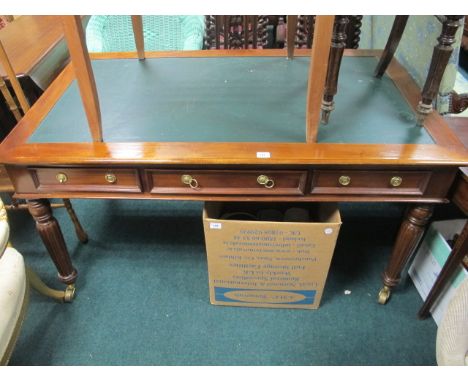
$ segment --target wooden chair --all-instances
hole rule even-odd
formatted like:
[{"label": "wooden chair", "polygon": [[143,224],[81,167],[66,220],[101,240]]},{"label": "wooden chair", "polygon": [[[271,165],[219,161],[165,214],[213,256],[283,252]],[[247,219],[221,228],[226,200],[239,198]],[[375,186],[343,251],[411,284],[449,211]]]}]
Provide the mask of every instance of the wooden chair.
[{"label": "wooden chair", "polygon": [[[16,96],[15,100],[3,78],[0,75],[0,90],[10,110],[18,123],[22,117],[22,113],[26,113],[30,108],[29,103],[21,87],[6,53],[6,52],[0,40],[0,63],[5,69],[8,75],[12,87]],[[6,193],[10,195],[12,200],[12,204],[4,206],[8,210],[23,210],[28,208],[27,204],[21,203],[12,197],[15,191],[14,187],[3,165],[0,165],[0,192]],[[51,207],[58,208],[65,207],[74,225],[77,237],[83,244],[89,240],[87,234],[82,227],[69,199],[63,199],[63,204],[52,204]],[[19,107],[16,100],[16,99],[19,101]]]},{"label": "wooden chair", "polygon": [[[206,16],[205,49],[235,49],[264,48],[266,44],[266,26],[268,22],[268,16]],[[345,48],[358,49],[360,38],[362,16],[338,15],[335,19],[329,58],[329,63],[324,94],[321,107],[322,111],[321,122],[326,125],[335,106],[334,98],[338,91],[338,80],[342,57]],[[422,93],[422,97],[417,109],[418,115],[418,124],[422,125],[426,116],[432,111],[432,102],[436,98],[443,74],[453,49],[454,37],[463,16],[445,16],[440,18],[442,25],[442,31],[434,50],[428,75]],[[287,40],[286,44],[289,59],[293,57],[294,48],[311,48],[314,32],[315,16],[301,15],[297,16],[289,15],[287,19]],[[396,17],[385,48],[375,71],[375,77],[381,78],[390,64],[404,31],[409,16],[401,15]],[[455,113],[464,111],[468,106],[465,96],[453,93],[450,98],[449,112]]]},{"label": "wooden chair", "polygon": [[[84,33],[80,18],[76,16],[63,16],[64,33],[67,43],[78,86],[82,100],[91,135],[93,142],[103,142],[100,106],[94,77],[89,56],[86,47]],[[311,60],[309,72],[306,111],[306,142],[316,142],[319,122],[319,109],[315,106],[319,105],[319,92],[314,91],[312,75],[317,84],[324,80],[328,61],[328,56],[319,52],[328,52],[330,44],[329,37],[332,33],[333,16],[321,16],[320,27],[316,26],[316,32],[314,38],[315,44],[312,49],[311,55],[316,58]],[[141,61],[145,59],[142,16],[131,16],[138,57]],[[248,23],[249,15],[244,20],[245,31],[252,31],[252,38],[246,36],[245,43],[251,41],[258,45],[258,36],[257,29],[259,24],[254,21],[251,28]],[[289,31],[288,36],[289,46],[288,57],[293,59],[294,49],[294,34]],[[224,34],[227,47],[229,43],[229,26],[225,17]],[[296,25],[298,16],[290,16],[293,20],[292,25]],[[221,44],[221,40],[217,38],[217,45]],[[220,26],[221,18],[216,25]]]},{"label": "wooden chair", "polygon": [[[315,16],[311,15],[299,15],[297,21],[297,26],[295,46],[298,48],[306,48],[310,49],[312,47],[313,33],[314,35]],[[363,15],[349,15],[345,30],[346,37],[345,38],[345,49],[358,49],[360,41],[362,23]]]},{"label": "wooden chair", "polygon": [[265,48],[267,41],[267,32],[266,27],[268,23],[268,17],[264,15],[215,15],[208,15],[205,19],[205,30],[204,49],[250,49]]},{"label": "wooden chair", "polygon": [[[205,18],[205,36],[204,49],[246,49],[267,48],[267,33],[266,26],[271,25],[276,27],[281,17],[276,16],[256,15],[237,15],[221,16],[207,15]],[[286,17],[286,23],[293,26],[290,30],[293,36],[292,42],[296,48],[311,48],[312,44],[315,21],[315,16],[309,15],[300,15],[296,16],[290,15]],[[359,45],[362,21],[363,16],[357,15],[349,16],[349,21],[346,26],[346,48],[353,49],[357,49]],[[228,41],[228,44],[224,45],[224,41]],[[286,46],[290,45],[285,40]]]},{"label": "wooden chair", "polygon": [[[444,72],[453,50],[452,44],[455,42],[455,35],[463,16],[444,16],[439,18],[442,23],[442,30],[438,39],[438,43],[434,49],[429,70],[421,96],[421,100],[417,108],[418,118],[418,124],[422,125],[426,116],[433,111],[432,104],[437,95]],[[349,16],[336,16],[335,19],[326,85],[322,105],[322,123],[327,124],[329,120],[330,114],[334,108],[334,97],[337,93],[337,86],[340,66],[346,39],[345,29],[349,21]],[[386,45],[376,69],[375,74],[376,78],[381,78],[385,72],[393,57],[405,29],[409,16],[402,15],[396,16]]]}]

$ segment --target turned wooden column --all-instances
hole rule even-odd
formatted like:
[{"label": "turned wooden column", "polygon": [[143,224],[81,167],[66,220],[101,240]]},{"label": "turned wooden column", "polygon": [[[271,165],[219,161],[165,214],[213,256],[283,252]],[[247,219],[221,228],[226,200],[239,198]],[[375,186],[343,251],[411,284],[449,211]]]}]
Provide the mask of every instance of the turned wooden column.
[{"label": "turned wooden column", "polygon": [[334,109],[334,97],[337,93],[337,89],[339,73],[344,50],[345,49],[347,37],[346,30],[349,20],[349,16],[336,16],[335,19],[329,58],[325,88],[321,107],[322,111],[322,115],[321,119],[322,123],[327,124],[329,119],[330,114]]},{"label": "turned wooden column", "polygon": [[447,65],[453,50],[452,44],[455,42],[455,36],[463,16],[445,16],[442,27],[441,35],[437,38],[438,42],[434,49],[428,74],[422,93],[422,98],[417,107],[418,117],[418,123],[422,125],[426,116],[432,112],[432,102],[436,97],[439,90],[440,84]]},{"label": "turned wooden column", "polygon": [[433,209],[433,205],[416,205],[408,208],[406,215],[400,227],[389,262],[382,276],[384,285],[389,288],[396,286],[399,282],[401,273],[409,258],[413,254],[425,231],[425,228],[432,215]]},{"label": "turned wooden column", "polygon": [[77,270],[73,267],[59,224],[53,215],[50,203],[47,199],[35,199],[33,200],[28,200],[28,207],[29,211],[36,223],[36,228],[52,259],[58,271],[58,276],[60,281],[66,284],[72,284],[75,282],[77,275]]}]

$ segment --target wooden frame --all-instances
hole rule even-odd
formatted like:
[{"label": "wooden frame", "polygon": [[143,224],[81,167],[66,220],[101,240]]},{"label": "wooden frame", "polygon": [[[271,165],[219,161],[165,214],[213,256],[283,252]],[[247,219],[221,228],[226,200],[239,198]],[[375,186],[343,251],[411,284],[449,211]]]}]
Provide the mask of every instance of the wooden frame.
[{"label": "wooden frame", "polygon": [[[85,38],[80,16],[63,16],[64,33],[68,43],[68,47],[72,63],[75,73],[81,96],[88,122],[92,138],[96,142],[102,141],[102,133],[100,108],[95,81],[86,47]],[[136,22],[137,27],[138,29],[138,22]],[[140,55],[140,51],[137,53]]]}]

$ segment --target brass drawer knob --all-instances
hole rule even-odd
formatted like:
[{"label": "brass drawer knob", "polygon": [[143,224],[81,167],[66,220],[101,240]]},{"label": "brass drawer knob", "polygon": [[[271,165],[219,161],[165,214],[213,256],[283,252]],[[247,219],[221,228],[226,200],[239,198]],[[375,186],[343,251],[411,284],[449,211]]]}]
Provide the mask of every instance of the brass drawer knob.
[{"label": "brass drawer knob", "polygon": [[340,176],[338,180],[339,184],[341,184],[343,186],[348,186],[351,182],[351,177],[347,176]]},{"label": "brass drawer knob", "polygon": [[187,185],[191,188],[194,189],[198,188],[199,185],[197,180],[190,175],[182,175],[181,179],[182,183]]},{"label": "brass drawer knob", "polygon": [[112,174],[113,173],[109,173],[105,175],[105,179],[108,183],[112,183],[112,184],[116,182],[117,180],[117,179],[116,175]]},{"label": "brass drawer knob", "polygon": [[399,187],[402,183],[403,179],[401,178],[403,177],[395,176],[390,179],[390,184],[394,187]]},{"label": "brass drawer knob", "polygon": [[68,178],[66,174],[64,173],[58,173],[56,176],[57,181],[62,184],[67,182],[68,180]]},{"label": "brass drawer knob", "polygon": [[257,182],[258,184],[262,185],[267,188],[273,188],[275,185],[275,183],[273,179],[265,175],[260,175],[259,177],[258,175]]}]

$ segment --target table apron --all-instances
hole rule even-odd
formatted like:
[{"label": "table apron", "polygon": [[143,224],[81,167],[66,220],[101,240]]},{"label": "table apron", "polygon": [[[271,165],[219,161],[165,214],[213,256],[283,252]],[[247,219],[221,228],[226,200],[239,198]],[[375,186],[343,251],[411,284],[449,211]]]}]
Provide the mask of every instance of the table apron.
[{"label": "table apron", "polygon": [[440,167],[436,168],[386,167],[382,166],[371,168],[364,166],[299,167],[277,168],[250,167],[228,168],[197,168],[180,166],[176,168],[113,166],[106,167],[61,167],[5,166],[15,188],[16,197],[29,199],[42,198],[74,198],[151,199],[257,201],[379,201],[445,203],[457,171],[456,167]]}]

